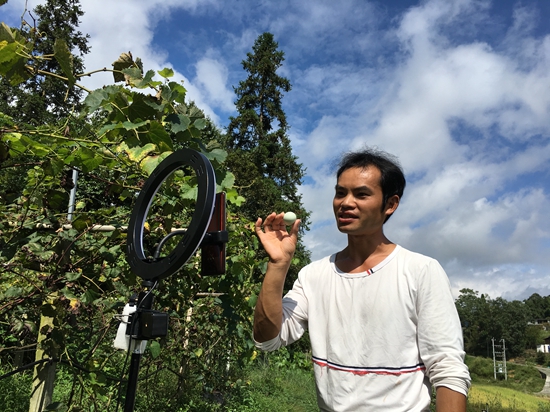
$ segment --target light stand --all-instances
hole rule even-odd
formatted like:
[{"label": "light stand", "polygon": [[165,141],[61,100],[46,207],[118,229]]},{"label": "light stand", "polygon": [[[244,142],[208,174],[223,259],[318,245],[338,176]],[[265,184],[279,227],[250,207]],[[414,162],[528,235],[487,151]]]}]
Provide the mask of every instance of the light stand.
[{"label": "light stand", "polygon": [[[143,337],[141,332],[143,328],[142,322],[144,321],[142,314],[146,311],[151,311],[154,298],[152,291],[156,282],[145,280],[141,283],[145,290],[140,293],[136,303],[137,305],[136,311],[131,317],[128,323],[128,329],[127,333],[130,337],[130,342],[134,344],[131,357],[129,369],[129,375],[126,394],[124,412],[133,412],[134,409],[140,363],[145,347],[142,343]],[[166,334],[167,332],[167,313],[166,316]],[[133,347],[131,343],[129,350]]]},{"label": "light stand", "polygon": [[[202,154],[190,149],[180,149],[169,156],[158,165],[146,181],[137,199],[128,225],[127,259],[131,269],[135,274],[143,279],[142,285],[144,289],[136,299],[131,299],[129,305],[135,305],[135,309],[128,317],[126,335],[130,336],[128,350],[132,351],[124,412],[134,412],[140,361],[147,340],[167,336],[169,315],[152,309],[154,297],[153,292],[159,281],[175,273],[183,266],[202,244],[217,245],[218,249],[223,249],[223,257],[225,257],[225,244],[227,240],[227,233],[225,229],[225,203],[223,203],[223,222],[213,226],[218,230],[206,232],[212,228],[211,220],[216,204],[216,199],[226,199],[216,195],[216,184],[214,170],[208,159]],[[195,210],[188,228],[168,234],[159,244],[152,259],[145,256],[143,248],[143,237],[145,221],[154,197],[163,182],[176,170],[185,166],[192,167],[197,177],[198,191]],[[181,240],[168,256],[159,259],[160,250],[166,241],[174,235],[182,235]]]}]

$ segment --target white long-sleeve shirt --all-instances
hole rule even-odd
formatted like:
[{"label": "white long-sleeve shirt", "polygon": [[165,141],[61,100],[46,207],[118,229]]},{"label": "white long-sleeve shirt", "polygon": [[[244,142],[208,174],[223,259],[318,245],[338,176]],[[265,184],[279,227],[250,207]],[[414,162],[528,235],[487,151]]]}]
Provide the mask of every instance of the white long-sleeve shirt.
[{"label": "white long-sleeve shirt", "polygon": [[270,351],[298,340],[308,327],[310,335],[319,408],[323,411],[429,411],[431,386],[445,386],[466,396],[470,385],[469,372],[463,361],[464,357],[461,326],[451,293],[449,281],[443,269],[437,261],[398,246],[385,260],[367,272],[355,274],[344,273],[335,266],[335,254],[312,263],[301,270],[293,287],[283,299],[283,324],[279,336],[269,341],[256,344],[259,349]]}]

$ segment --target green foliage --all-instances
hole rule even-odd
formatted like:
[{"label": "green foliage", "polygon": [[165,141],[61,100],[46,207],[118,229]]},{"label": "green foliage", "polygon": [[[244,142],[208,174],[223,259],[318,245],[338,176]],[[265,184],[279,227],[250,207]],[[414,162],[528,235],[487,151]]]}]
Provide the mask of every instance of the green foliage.
[{"label": "green foliage", "polygon": [[[198,273],[199,255],[189,261],[178,275],[163,281],[157,292],[156,308],[171,313],[170,337],[151,343],[140,372],[152,385],[142,384],[145,396],[139,400],[143,411],[158,403],[154,392],[159,388],[167,392],[165,411],[176,409],[229,389],[241,370],[255,356],[251,336],[251,315],[260,286],[251,279],[257,263],[258,241],[248,221],[235,212],[242,199],[233,187],[234,178],[224,164],[226,153],[215,138],[217,134],[199,109],[185,103],[185,87],[171,80],[172,70],[145,71],[140,60],[125,52],[113,65],[116,83],[91,92],[85,97],[82,112],[56,122],[31,125],[2,113],[0,138],[3,157],[0,179],[7,179],[6,172],[16,170],[24,163],[28,166],[11,191],[2,192],[0,199],[0,264],[4,272],[0,288],[0,346],[12,346],[13,353],[25,346],[35,348],[41,315],[53,320],[41,333],[39,348],[59,357],[59,365],[71,365],[58,382],[55,402],[77,409],[107,410],[117,399],[120,388],[116,380],[124,374],[124,353],[112,350],[112,342],[118,325],[114,317],[138,286],[134,275],[130,272],[124,256],[126,234],[123,230],[140,187],[159,162],[181,147],[188,147],[204,153],[214,166],[218,191],[226,191],[231,208],[228,218],[228,270],[224,276],[203,278]],[[151,236],[144,241],[152,248],[162,234],[185,223],[194,204],[197,180],[183,169],[165,181],[166,189],[156,197],[147,223]],[[15,29],[8,29],[0,49],[0,70],[2,80],[21,81],[35,62],[46,57],[31,53],[33,44]],[[79,170],[80,178],[89,185],[78,199],[71,225],[67,220],[68,193],[72,186],[68,176],[72,168]],[[66,47],[58,42],[55,49],[62,70],[71,71]],[[105,201],[98,201],[91,183],[102,181]],[[95,224],[115,226],[115,231],[95,231]],[[64,73],[68,88],[72,82],[71,73]],[[209,139],[202,139],[202,130],[210,132]]]},{"label": "green foliage", "polygon": [[[175,275],[162,281],[155,292],[155,309],[170,313],[169,337],[150,342],[142,363],[136,410],[181,411],[218,411],[225,407],[231,393],[240,393],[243,372],[258,357],[251,336],[252,313],[260,287],[257,275],[266,262],[259,254],[259,244],[244,199],[235,184],[248,179],[225,151],[223,136],[194,104],[186,102],[183,84],[173,81],[173,70],[147,71],[140,59],[124,52],[112,65],[114,84],[90,92],[78,83],[83,74],[77,53],[87,53],[86,37],[76,30],[81,11],[77,1],[49,0],[35,11],[40,18],[37,26],[24,23],[20,29],[0,26],[0,80],[9,87],[8,106],[0,106],[0,181],[4,183],[0,196],[0,264],[4,272],[0,286],[0,345],[5,349],[0,356],[6,371],[34,360],[34,350],[44,351],[46,357],[56,357],[58,376],[51,408],[62,410],[110,410],[123,399],[126,353],[111,348],[122,307],[139,286],[124,257],[126,238],[125,230],[136,196],[145,180],[162,160],[183,146],[203,153],[215,168],[217,190],[227,192],[228,214],[227,274],[216,277],[202,277],[199,272],[200,251]],[[286,121],[280,107],[280,89],[289,91],[288,79],[271,78],[282,82],[263,88],[272,95],[261,101],[259,147],[251,156],[268,176],[259,185],[274,210],[293,210],[308,222],[295,189],[303,174],[291,153]],[[149,253],[172,228],[184,228],[195,205],[196,179],[183,168],[168,178],[156,195],[146,222],[145,247]],[[272,362],[284,368],[310,369],[309,355],[291,348],[274,356]],[[73,169],[79,172],[77,197],[72,220],[68,221],[67,214]],[[12,110],[15,101],[24,97],[27,106],[44,110],[35,119]],[[30,371],[4,384],[25,387]],[[264,72],[269,79],[282,60],[282,52],[275,52],[275,65]],[[105,232],[97,230],[97,225],[111,225],[115,230]],[[275,50],[268,36],[263,36],[269,49]],[[178,240],[170,240],[165,246],[168,251]],[[307,254],[302,250],[300,263],[307,261]],[[262,191],[249,198],[263,198]],[[81,90],[88,92],[81,102]],[[280,129],[271,131],[271,122]]]},{"label": "green foliage", "polygon": [[544,343],[544,339],[549,336],[549,332],[541,325],[528,324],[525,332],[526,346],[528,348],[535,348],[539,345]]},{"label": "green foliage", "polygon": [[463,326],[464,344],[466,353],[474,355],[483,355],[488,356],[487,348],[492,336],[489,327],[491,323],[491,319],[489,309],[489,305],[486,299],[485,295],[478,296],[478,292],[470,289],[462,289],[458,298],[455,302],[456,307]]},{"label": "green foliage", "polygon": [[536,359],[536,363],[543,366],[546,365],[547,361],[547,358],[545,353],[541,352],[537,352]]},{"label": "green foliage", "polygon": [[487,358],[468,356],[467,354],[465,361],[469,369],[472,380],[475,382],[479,379],[484,381],[489,380],[494,378],[494,366],[493,361]]},{"label": "green foliage", "polygon": [[548,320],[550,317],[550,296],[541,297],[538,293],[534,293],[527,299],[524,302],[530,320],[534,321],[537,320]]},{"label": "green foliage", "polygon": [[469,289],[462,289],[458,298],[455,303],[463,326],[464,344],[466,352],[471,355],[492,356],[492,346],[491,339],[494,338],[497,343],[503,338],[506,343],[506,347],[508,358],[520,355],[534,339],[528,338],[527,331],[528,316],[524,302],[518,301],[509,302],[501,298],[491,299],[485,295]]},{"label": "green foliage", "polygon": [[[58,133],[68,137],[68,131],[74,129],[82,134],[83,120],[67,116],[82,109],[82,90],[72,86],[83,69],[81,56],[89,52],[87,43],[88,37],[77,30],[79,19],[83,13],[77,0],[48,0],[35,8],[32,13],[24,11],[19,29],[13,29],[2,23],[0,30],[0,92],[0,112],[4,115],[5,123],[2,128],[3,133],[17,130],[19,126],[30,125],[37,127],[48,124],[52,126],[57,125]],[[19,195],[24,184],[23,179],[31,169],[43,165],[40,157],[44,150],[40,150],[35,137],[31,135],[21,136],[13,134],[9,143],[21,149],[19,156],[14,156],[7,151],[2,158],[2,175],[0,179],[0,195],[4,198]],[[50,197],[59,203],[66,194],[52,192]],[[34,139],[35,150],[27,150],[27,139]],[[62,162],[51,163],[50,167],[60,167]]]}]

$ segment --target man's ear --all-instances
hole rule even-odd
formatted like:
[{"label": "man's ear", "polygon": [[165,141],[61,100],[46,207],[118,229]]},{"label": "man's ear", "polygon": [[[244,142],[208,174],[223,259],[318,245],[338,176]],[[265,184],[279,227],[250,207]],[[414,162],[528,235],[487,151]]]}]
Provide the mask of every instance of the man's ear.
[{"label": "man's ear", "polygon": [[386,201],[385,212],[386,216],[388,216],[394,213],[397,208],[398,208],[400,199],[398,195],[393,195],[393,196],[389,198],[387,202]]}]

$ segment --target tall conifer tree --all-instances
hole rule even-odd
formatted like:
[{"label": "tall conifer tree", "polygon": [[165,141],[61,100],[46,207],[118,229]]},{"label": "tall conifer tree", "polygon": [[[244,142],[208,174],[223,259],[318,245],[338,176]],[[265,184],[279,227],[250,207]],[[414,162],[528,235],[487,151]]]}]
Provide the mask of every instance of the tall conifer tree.
[{"label": "tall conifer tree", "polygon": [[[282,105],[282,96],[291,90],[291,85],[288,79],[277,74],[284,61],[284,52],[278,49],[278,44],[271,33],[264,33],[256,39],[252,50],[241,64],[249,76],[235,88],[237,116],[230,118],[226,138],[226,144],[229,154],[227,163],[231,171],[235,174],[236,184],[247,201],[240,209],[248,219],[254,221],[259,217],[265,218],[270,212],[294,211],[302,221],[302,228],[307,228],[309,214],[303,207],[298,187],[304,176],[304,169],[293,154],[288,133],[289,126]],[[309,254],[300,242],[296,255],[303,265],[309,260]]]}]

